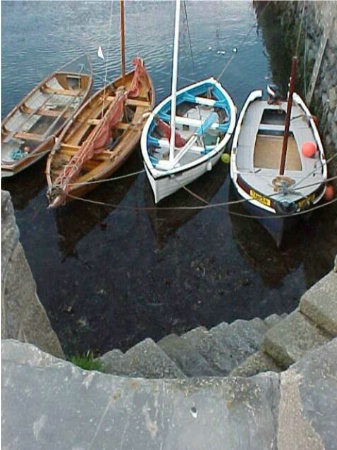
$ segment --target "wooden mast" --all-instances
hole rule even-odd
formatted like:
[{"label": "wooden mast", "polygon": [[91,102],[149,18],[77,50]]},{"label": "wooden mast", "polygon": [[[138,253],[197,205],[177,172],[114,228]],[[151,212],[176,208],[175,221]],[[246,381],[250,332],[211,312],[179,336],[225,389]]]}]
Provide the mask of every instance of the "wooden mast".
[{"label": "wooden mast", "polygon": [[174,47],[173,56],[172,80],[171,99],[171,134],[170,139],[169,160],[172,162],[174,158],[175,138],[175,127],[176,105],[177,77],[178,73],[178,61],[179,39],[179,34],[180,12],[180,0],[176,0],[175,21]]},{"label": "wooden mast", "polygon": [[124,16],[124,0],[120,0],[120,25],[121,31],[120,29],[121,37],[121,73],[123,81],[124,83],[125,73],[125,37]]},{"label": "wooden mast", "polygon": [[294,90],[296,74],[297,62],[297,56],[293,56],[292,61],[291,73],[289,91],[287,105],[287,109],[285,122],[285,126],[283,142],[280,167],[279,176],[284,174],[286,158],[288,141],[291,114],[293,94]]}]

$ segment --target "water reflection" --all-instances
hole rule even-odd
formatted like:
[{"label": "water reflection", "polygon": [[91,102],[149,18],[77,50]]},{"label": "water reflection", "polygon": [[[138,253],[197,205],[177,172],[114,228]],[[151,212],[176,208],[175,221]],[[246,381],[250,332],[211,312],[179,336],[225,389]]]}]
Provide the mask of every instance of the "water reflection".
[{"label": "water reflection", "polygon": [[280,87],[283,94],[285,96],[288,90],[288,86],[291,67],[291,59],[292,55],[289,54],[282,30],[280,26],[280,20],[277,15],[276,15],[270,2],[253,1],[256,13],[259,33],[260,31],[267,50],[267,51],[273,82],[277,84]]},{"label": "water reflection", "polygon": [[[259,223],[251,217],[247,215],[247,212],[240,203],[231,203],[229,207],[229,214],[232,225],[233,238],[238,247],[241,254],[249,263],[256,273],[260,274],[265,284],[271,288],[276,288],[280,286],[285,276],[299,268],[303,257],[297,245],[293,245],[297,240],[298,234],[298,230],[294,231],[290,238],[292,242],[288,240],[286,246],[282,249],[277,249],[274,241]],[[229,191],[229,202],[235,202],[237,199],[233,183],[231,183]]]},{"label": "water reflection", "polygon": [[23,210],[26,208],[30,201],[37,197],[42,190],[46,185],[45,168],[46,160],[44,158],[30,168],[21,172],[13,177],[2,178],[1,183],[3,190],[8,190],[10,193],[15,210]]},{"label": "water reflection", "polygon": [[[261,275],[265,284],[272,288],[278,288],[287,275],[301,268],[305,276],[307,288],[311,286],[332,269],[337,248],[337,221],[336,216],[337,210],[336,206],[320,209],[313,214],[309,220],[301,222],[286,238],[281,249],[277,249],[273,240],[258,222],[248,215],[241,203],[234,203],[229,206],[229,213],[233,229],[233,238],[237,245],[241,254],[249,263],[254,270]],[[237,200],[233,184],[231,182],[229,193],[229,201]]]},{"label": "water reflection", "polygon": [[55,217],[58,233],[58,242],[60,250],[64,258],[71,257],[77,257],[76,247],[79,241],[87,235],[95,226],[102,230],[106,230],[106,226],[105,220],[108,216],[122,200],[127,193],[138,175],[128,176],[142,169],[140,159],[137,154],[132,154],[128,161],[128,164],[121,167],[113,176],[117,180],[106,181],[99,186],[84,198],[74,200],[55,210]]},{"label": "water reflection", "polygon": [[[216,194],[224,183],[228,173],[228,166],[226,166],[220,161],[213,169],[198,180],[177,192],[173,195],[161,201],[159,205],[154,204],[152,191],[148,183],[144,187],[144,194],[146,203],[151,209],[148,210],[148,214],[156,240],[158,248],[161,249],[166,246],[169,236],[173,235],[178,229],[189,221],[201,211],[198,207],[203,206],[211,202],[212,197]],[[186,207],[186,209],[179,209],[182,207]]]}]

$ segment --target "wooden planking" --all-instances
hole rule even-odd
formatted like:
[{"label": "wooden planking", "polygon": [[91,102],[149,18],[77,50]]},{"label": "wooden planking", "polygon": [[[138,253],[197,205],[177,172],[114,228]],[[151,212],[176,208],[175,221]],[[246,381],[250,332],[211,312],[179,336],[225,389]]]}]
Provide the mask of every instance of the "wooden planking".
[{"label": "wooden planking", "polygon": [[[254,168],[273,169],[278,169],[280,165],[282,150],[283,136],[274,136],[258,135],[256,141],[254,155]],[[285,169],[298,171],[302,170],[301,162],[295,139],[289,136],[288,141],[286,163]]]},{"label": "wooden planking", "polygon": [[21,131],[19,132],[14,132],[12,137],[11,135],[10,138],[24,139],[27,140],[42,141],[46,139],[40,134],[25,132]]},{"label": "wooden planking", "polygon": [[62,117],[66,118],[70,117],[71,113],[69,112],[64,111],[60,110],[55,110],[39,108],[35,110],[25,105],[22,105],[21,110],[25,113],[30,114],[43,116],[56,117],[62,116]]},{"label": "wooden planking", "polygon": [[44,92],[52,94],[68,96],[78,96],[81,94],[81,90],[72,90],[57,88],[51,88],[47,86],[44,86],[41,88],[43,92]]},{"label": "wooden planking", "polygon": [[126,105],[141,106],[148,107],[150,106],[150,102],[148,101],[139,100],[135,99],[127,99],[126,101]]}]

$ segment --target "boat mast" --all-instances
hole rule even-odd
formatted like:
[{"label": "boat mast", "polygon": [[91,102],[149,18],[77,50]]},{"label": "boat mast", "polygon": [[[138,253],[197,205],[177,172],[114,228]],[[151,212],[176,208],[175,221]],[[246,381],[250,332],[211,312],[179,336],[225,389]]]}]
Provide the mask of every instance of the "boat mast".
[{"label": "boat mast", "polygon": [[285,166],[287,150],[290,123],[292,104],[293,95],[295,83],[297,63],[297,56],[293,56],[292,61],[291,73],[289,91],[288,95],[287,108],[285,123],[285,127],[284,134],[282,150],[280,168],[279,175],[284,175]]},{"label": "boat mast", "polygon": [[121,73],[123,81],[124,83],[125,71],[125,43],[124,14],[124,0],[120,0],[120,14],[121,42]]},{"label": "boat mast", "polygon": [[179,34],[180,12],[180,8],[181,0],[176,0],[175,21],[174,47],[173,58],[172,78],[171,99],[171,136],[170,143],[169,160],[173,161],[174,157],[175,139],[175,127],[176,105],[177,77],[178,73],[178,61],[179,39]]}]

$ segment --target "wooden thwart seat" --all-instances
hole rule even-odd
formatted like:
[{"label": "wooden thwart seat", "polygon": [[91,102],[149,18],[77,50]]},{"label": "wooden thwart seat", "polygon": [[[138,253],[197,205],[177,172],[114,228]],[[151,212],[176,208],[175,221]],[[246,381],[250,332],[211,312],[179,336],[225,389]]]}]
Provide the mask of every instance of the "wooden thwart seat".
[{"label": "wooden thwart seat", "polygon": [[151,104],[150,103],[149,101],[142,101],[144,100],[131,99],[131,98],[126,100],[126,105],[137,106],[142,106],[147,107]]},{"label": "wooden thwart seat", "polygon": [[21,110],[25,113],[29,114],[45,116],[52,117],[56,117],[56,118],[62,115],[62,117],[66,118],[70,117],[71,113],[65,111],[63,112],[59,110],[55,110],[39,108],[34,110],[34,109],[29,107],[26,105],[22,105]]},{"label": "wooden thwart seat", "polygon": [[69,96],[77,96],[82,92],[79,90],[71,90],[59,88],[51,88],[47,86],[44,86],[42,89],[43,92],[53,94]]},{"label": "wooden thwart seat", "polygon": [[29,140],[40,141],[45,139],[42,135],[34,133],[20,131],[18,132],[12,132],[13,136],[10,136],[19,139],[24,139]]},{"label": "wooden thwart seat", "polygon": [[[123,122],[119,122],[114,128],[125,130],[126,130],[133,124]],[[98,125],[101,121],[103,119],[88,119],[87,122],[90,125]]]}]

